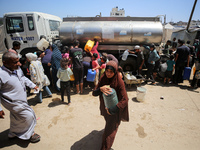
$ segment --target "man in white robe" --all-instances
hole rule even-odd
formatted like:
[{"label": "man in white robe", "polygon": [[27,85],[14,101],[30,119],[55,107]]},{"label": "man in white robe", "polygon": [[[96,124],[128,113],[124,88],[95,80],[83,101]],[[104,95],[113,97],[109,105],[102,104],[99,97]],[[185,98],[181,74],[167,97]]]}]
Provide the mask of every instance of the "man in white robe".
[{"label": "man in white robe", "polygon": [[[0,69],[0,104],[2,103],[3,106],[10,111],[10,130],[8,136],[10,138],[18,137],[19,138],[25,140],[29,140],[32,142],[37,142],[40,140],[40,136],[34,132],[34,130],[36,123],[36,117],[34,112],[32,108],[28,105],[27,100],[26,90],[26,86],[37,90],[38,88],[34,83],[24,76],[22,71],[19,66],[21,66],[18,56],[14,53],[10,52],[5,52],[2,57],[3,65]],[[4,118],[5,114],[0,105],[0,118]]]}]

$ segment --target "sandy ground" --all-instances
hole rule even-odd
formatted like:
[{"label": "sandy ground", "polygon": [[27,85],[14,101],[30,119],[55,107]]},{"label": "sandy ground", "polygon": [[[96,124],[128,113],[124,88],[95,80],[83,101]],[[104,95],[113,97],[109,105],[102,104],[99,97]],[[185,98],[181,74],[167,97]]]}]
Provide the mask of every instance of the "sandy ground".
[{"label": "sandy ground", "polygon": [[[161,83],[156,86],[152,85],[141,85],[147,89],[145,102],[137,102],[136,97],[136,87],[134,84],[131,88],[127,89],[129,100],[129,108],[130,122],[122,122],[119,128],[113,147],[114,150],[200,150],[200,90],[200,89],[192,90],[188,88],[188,81],[186,81],[178,86],[165,86]],[[91,89],[86,89],[84,95],[71,95],[72,102],[70,106],[66,105],[66,102],[60,102],[60,95],[55,93],[53,94],[53,98],[44,98],[43,103],[38,104],[33,96],[28,97],[28,102],[35,111],[37,119],[36,132],[41,135],[41,141],[35,144],[20,140],[19,139],[9,140],[7,136],[9,129],[9,113],[5,108],[5,119],[0,119],[0,148],[8,150],[17,150],[27,148],[30,150],[78,150],[99,150],[101,145],[101,138],[105,124],[104,120],[99,111],[99,102],[98,97],[93,97],[92,94]],[[159,99],[162,95],[165,99]]]}]

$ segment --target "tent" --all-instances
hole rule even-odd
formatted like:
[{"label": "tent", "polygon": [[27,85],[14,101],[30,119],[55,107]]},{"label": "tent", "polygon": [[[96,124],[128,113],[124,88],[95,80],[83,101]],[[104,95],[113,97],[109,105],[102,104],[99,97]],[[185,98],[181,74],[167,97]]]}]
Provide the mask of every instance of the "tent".
[{"label": "tent", "polygon": [[168,25],[167,23],[164,27],[164,28],[163,32],[164,30],[162,43],[166,43],[167,40],[171,40],[172,31],[173,33],[175,29],[175,27],[168,23]]}]

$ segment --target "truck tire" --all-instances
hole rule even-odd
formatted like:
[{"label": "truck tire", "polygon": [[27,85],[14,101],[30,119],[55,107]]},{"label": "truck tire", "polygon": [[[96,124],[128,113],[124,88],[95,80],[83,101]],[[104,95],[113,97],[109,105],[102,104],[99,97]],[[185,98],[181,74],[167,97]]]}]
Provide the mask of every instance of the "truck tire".
[{"label": "truck tire", "polygon": [[35,53],[33,52],[38,51],[37,47],[29,47],[31,48],[26,48],[21,51],[20,54],[23,56],[25,56],[25,54],[30,53]]},{"label": "truck tire", "polygon": [[129,56],[126,61],[120,60],[119,66],[120,64],[121,68],[122,66],[123,72],[129,71],[134,72],[132,71],[136,71],[136,58],[135,57],[131,57]]},{"label": "truck tire", "polygon": [[8,46],[7,39],[5,37],[4,42],[5,46],[8,50],[9,49]]}]

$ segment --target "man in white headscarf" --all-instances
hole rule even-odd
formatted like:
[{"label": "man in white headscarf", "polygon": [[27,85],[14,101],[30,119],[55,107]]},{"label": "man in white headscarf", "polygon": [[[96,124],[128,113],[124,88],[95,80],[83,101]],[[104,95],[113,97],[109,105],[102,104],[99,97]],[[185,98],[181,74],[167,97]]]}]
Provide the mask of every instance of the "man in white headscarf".
[{"label": "man in white headscarf", "polygon": [[[19,58],[15,53],[11,52],[5,52],[2,57],[3,65],[0,69],[0,104],[2,103],[3,106],[10,111],[10,128],[9,132],[8,137],[11,138],[17,137],[24,140],[29,140],[32,142],[37,142],[40,140],[40,136],[34,132],[34,130],[36,123],[36,117],[34,112],[32,108],[28,105],[27,100],[26,90],[26,86],[33,89],[37,89],[38,87],[36,85],[23,75],[23,73],[19,66],[21,66],[20,61],[19,63]],[[0,118],[4,118],[5,114],[0,105]]]}]

